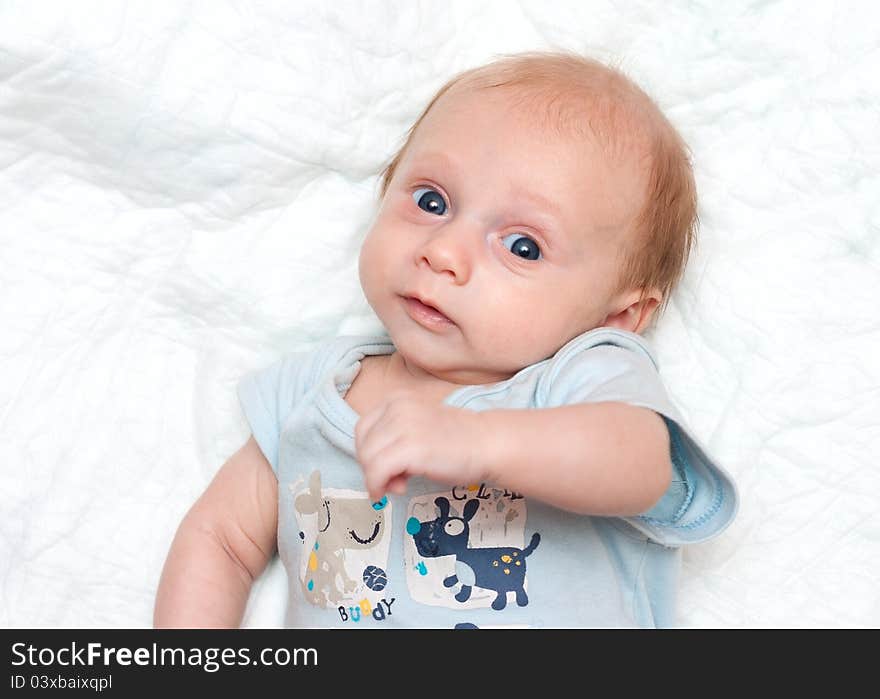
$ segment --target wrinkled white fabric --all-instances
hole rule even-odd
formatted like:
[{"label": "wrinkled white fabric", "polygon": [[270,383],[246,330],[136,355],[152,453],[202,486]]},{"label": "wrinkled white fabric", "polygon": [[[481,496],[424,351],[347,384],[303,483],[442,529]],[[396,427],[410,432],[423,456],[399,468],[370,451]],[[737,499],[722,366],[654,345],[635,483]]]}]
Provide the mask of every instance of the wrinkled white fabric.
[{"label": "wrinkled white fabric", "polygon": [[[880,626],[880,478],[876,464],[880,446],[880,325],[874,297],[880,285],[880,139],[877,135],[880,18],[874,4],[782,1],[770,4],[546,2],[363,3],[99,2],[58,3],[11,0],[0,7],[0,626],[148,627],[161,567],[180,519],[220,465],[248,436],[234,390],[237,378],[287,352],[312,348],[323,337],[379,330],[358,286],[356,253],[374,210],[378,173],[432,93],[454,73],[508,52],[555,48],[573,49],[619,65],[655,97],[692,147],[701,204],[700,244],[663,320],[650,335],[670,394],[696,435],[738,481],[742,505],[736,521],[721,537],[685,551],[679,614],[683,626]],[[283,623],[284,582],[277,561],[255,587],[244,625],[275,626]]]}]

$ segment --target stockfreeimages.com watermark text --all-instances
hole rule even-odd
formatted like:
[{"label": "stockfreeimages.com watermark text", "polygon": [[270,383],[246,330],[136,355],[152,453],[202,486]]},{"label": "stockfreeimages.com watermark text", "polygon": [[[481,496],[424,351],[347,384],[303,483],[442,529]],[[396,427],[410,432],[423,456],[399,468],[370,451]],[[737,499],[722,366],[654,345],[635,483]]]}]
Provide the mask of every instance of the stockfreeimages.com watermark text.
[{"label": "stockfreeimages.com watermark text", "polygon": [[149,667],[198,667],[209,673],[216,672],[224,667],[261,666],[309,666],[316,667],[319,661],[316,648],[273,648],[251,649],[246,647],[234,648],[165,647],[156,643],[143,647],[109,647],[97,642],[82,644],[74,642],[60,648],[40,647],[22,642],[12,643],[12,665],[18,667],[102,667],[106,668],[138,666]]}]

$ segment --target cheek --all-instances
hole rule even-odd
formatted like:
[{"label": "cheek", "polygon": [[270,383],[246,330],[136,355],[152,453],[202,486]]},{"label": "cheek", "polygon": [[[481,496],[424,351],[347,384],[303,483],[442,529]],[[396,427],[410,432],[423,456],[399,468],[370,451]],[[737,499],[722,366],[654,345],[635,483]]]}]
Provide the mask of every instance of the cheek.
[{"label": "cheek", "polygon": [[548,304],[547,295],[530,290],[502,289],[501,285],[496,285],[484,291],[480,298],[476,303],[483,330],[482,334],[497,350],[519,354],[523,349],[534,345],[548,334],[554,332],[559,322],[552,302]]},{"label": "cheek", "polygon": [[374,294],[399,280],[399,271],[410,252],[404,245],[406,240],[405,231],[398,230],[393,226],[382,225],[382,221],[378,220],[370,230],[361,246],[358,262],[358,269],[361,285],[368,299]]},{"label": "cheek", "polygon": [[502,355],[523,366],[546,358],[581,330],[578,318],[581,313],[570,300],[574,290],[554,287],[544,288],[539,292],[534,289],[513,289],[509,287],[503,292],[494,289],[485,292],[480,312],[484,332],[482,334],[495,356]]},{"label": "cheek", "polygon": [[371,231],[362,245],[359,255],[358,266],[360,282],[363,289],[369,299],[372,292],[381,276],[382,262],[380,253],[381,248],[376,238]]}]

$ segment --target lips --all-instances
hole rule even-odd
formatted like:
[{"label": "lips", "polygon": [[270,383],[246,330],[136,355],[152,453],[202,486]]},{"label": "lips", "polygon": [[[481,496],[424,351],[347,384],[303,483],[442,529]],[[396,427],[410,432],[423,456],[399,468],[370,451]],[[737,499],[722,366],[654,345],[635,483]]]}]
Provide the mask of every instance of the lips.
[{"label": "lips", "polygon": [[424,300],[417,296],[404,296],[403,298],[407,311],[412,318],[423,325],[431,327],[441,327],[453,325],[453,321],[427,299]]}]

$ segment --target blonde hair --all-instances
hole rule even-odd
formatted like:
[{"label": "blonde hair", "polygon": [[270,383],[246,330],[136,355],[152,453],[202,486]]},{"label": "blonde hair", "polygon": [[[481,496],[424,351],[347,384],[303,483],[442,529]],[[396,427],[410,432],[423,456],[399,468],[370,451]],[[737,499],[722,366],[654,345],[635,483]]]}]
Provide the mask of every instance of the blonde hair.
[{"label": "blonde hair", "polygon": [[424,118],[442,96],[454,89],[520,88],[520,98],[534,106],[543,106],[548,119],[560,130],[573,130],[582,135],[591,134],[613,156],[638,147],[640,163],[645,163],[647,183],[642,205],[633,222],[634,244],[626,246],[617,291],[640,289],[644,297],[652,289],[663,295],[655,319],[664,308],[672,291],[679,282],[696,239],[698,220],[695,182],[688,148],[677,131],[650,97],[621,71],[594,60],[570,53],[527,53],[504,57],[489,64],[460,73],[441,87],[409,130],[403,144],[381,172],[380,197],[384,196],[402,158]]}]

